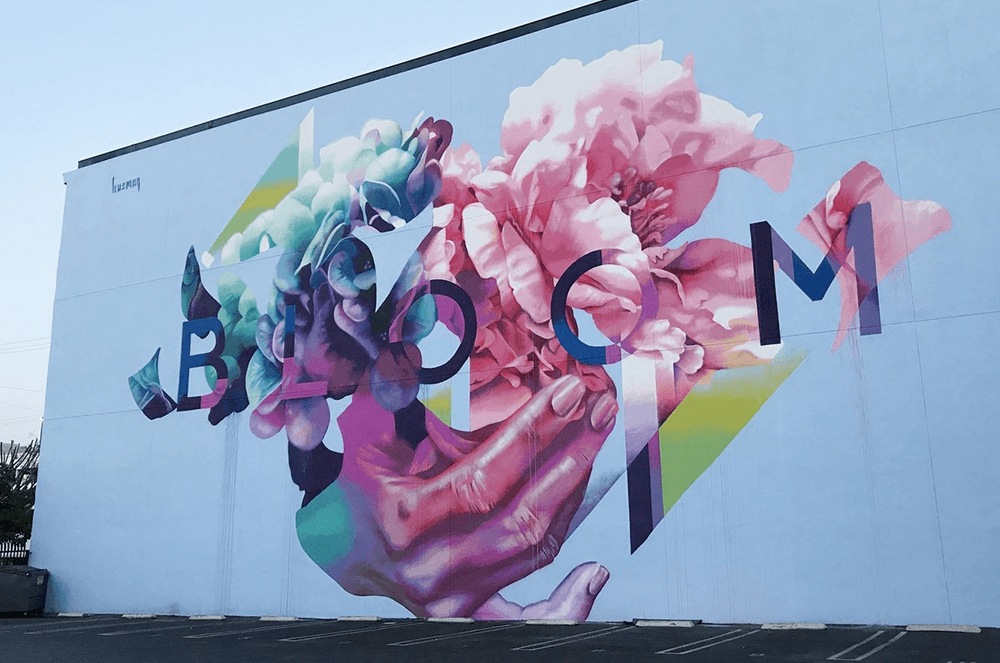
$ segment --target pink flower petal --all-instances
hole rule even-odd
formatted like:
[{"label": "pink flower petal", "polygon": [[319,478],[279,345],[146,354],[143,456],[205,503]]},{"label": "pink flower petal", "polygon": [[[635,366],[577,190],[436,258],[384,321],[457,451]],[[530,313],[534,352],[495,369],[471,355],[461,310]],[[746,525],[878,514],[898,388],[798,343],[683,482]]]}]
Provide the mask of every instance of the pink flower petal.
[{"label": "pink flower petal", "polygon": [[553,207],[549,221],[542,235],[541,250],[542,263],[553,276],[558,278],[572,262],[592,251],[608,248],[617,248],[626,252],[641,253],[641,245],[632,230],[629,218],[615,201],[605,198],[591,204],[583,197],[559,200]]},{"label": "pink flower petal", "polygon": [[541,323],[550,319],[550,307],[553,285],[550,277],[546,278],[537,257],[521,238],[512,224],[505,224],[501,232],[503,248],[506,253],[507,276],[512,288],[514,298],[535,322]]},{"label": "pink flower petal", "polygon": [[831,187],[827,195],[799,224],[798,230],[824,252],[833,251],[835,257],[845,266],[837,274],[841,295],[841,317],[838,333],[833,346],[835,351],[843,341],[859,308],[853,258],[849,253],[846,242],[846,227],[848,218],[856,206],[866,202],[871,204],[877,279],[880,283],[888,273],[918,247],[935,236],[951,228],[951,218],[946,209],[931,201],[919,200],[905,201],[899,198],[885,182],[880,170],[866,162],[860,162]]}]

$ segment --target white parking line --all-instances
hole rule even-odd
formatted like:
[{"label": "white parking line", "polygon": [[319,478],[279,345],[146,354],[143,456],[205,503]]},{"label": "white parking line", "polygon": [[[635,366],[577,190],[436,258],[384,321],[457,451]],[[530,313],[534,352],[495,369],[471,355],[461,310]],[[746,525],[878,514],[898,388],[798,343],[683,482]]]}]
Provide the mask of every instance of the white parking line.
[{"label": "white parking line", "polygon": [[355,634],[365,632],[372,632],[412,626],[422,622],[412,621],[410,622],[405,622],[382,624],[360,628],[320,633],[281,639],[280,642],[303,642],[320,639],[336,637],[344,635]]},{"label": "white parking line", "polygon": [[[715,636],[677,646],[657,652],[657,654],[684,655],[712,647],[748,636],[760,632],[760,628],[753,631],[745,632],[741,629],[735,629],[735,630]],[[694,645],[703,645],[699,647],[694,647]]]},{"label": "white parking line", "polygon": [[887,642],[854,659],[854,661],[860,661],[889,646],[907,634],[903,630]]},{"label": "white parking line", "polygon": [[522,627],[524,623],[509,623],[505,624],[468,630],[437,636],[431,636],[410,640],[389,643],[387,646],[399,646],[401,647],[436,642],[490,632]]},{"label": "white parking line", "polygon": [[5,619],[1,621],[0,632],[12,631],[17,630],[34,627],[44,626],[47,625],[41,622],[46,621],[55,621],[47,618],[40,618],[29,621],[19,619],[14,624],[10,623]]},{"label": "white parking line", "polygon": [[515,648],[511,651],[535,651],[583,641],[603,635],[635,628],[630,624],[626,625],[617,625],[580,634],[553,639],[549,639],[544,641]]},{"label": "white parking line", "polygon": [[182,623],[170,622],[174,625],[139,629],[133,629],[123,630],[101,633],[98,635],[105,636],[115,636],[146,633],[173,630],[202,628],[210,625],[208,624],[193,623],[186,619],[183,619]]},{"label": "white parking line", "polygon": [[273,625],[243,629],[204,633],[184,636],[183,637],[187,639],[197,639],[219,637],[231,635],[262,632],[319,625],[323,622],[313,621],[297,621],[295,622],[289,622]]},{"label": "white parking line", "polygon": [[840,657],[851,652],[884,634],[886,632],[881,630],[872,635],[844,650],[833,655],[827,659],[832,661],[841,660]]},{"label": "white parking line", "polygon": [[79,624],[89,620],[80,619],[72,620],[58,620],[54,618],[46,617],[41,618],[13,619],[0,619],[0,632],[20,630],[34,627],[39,628],[49,626],[65,626],[69,623]]},{"label": "white parking line", "polygon": [[889,646],[901,638],[906,635],[906,631],[902,631],[884,643],[874,647],[868,651],[853,658],[840,658],[843,656],[852,652],[885,634],[888,631],[880,630],[862,641],[828,658],[829,661],[861,661]]},{"label": "white parking line", "polygon": [[[75,622],[77,625],[70,627],[54,628],[56,629],[49,628],[38,630],[25,632],[25,635],[34,635],[51,633],[79,631],[97,628],[105,628],[111,625],[107,622],[120,622],[122,618],[115,617],[113,618],[105,618],[91,621],[89,620],[84,624],[80,624],[79,622]],[[33,625],[36,626],[44,626],[42,625]]]},{"label": "white parking line", "polygon": [[659,654],[672,653],[676,650],[684,649],[699,644],[709,642],[735,634],[742,632],[742,629],[736,629],[731,631],[707,638],[689,643],[682,644],[675,647],[657,652]]}]

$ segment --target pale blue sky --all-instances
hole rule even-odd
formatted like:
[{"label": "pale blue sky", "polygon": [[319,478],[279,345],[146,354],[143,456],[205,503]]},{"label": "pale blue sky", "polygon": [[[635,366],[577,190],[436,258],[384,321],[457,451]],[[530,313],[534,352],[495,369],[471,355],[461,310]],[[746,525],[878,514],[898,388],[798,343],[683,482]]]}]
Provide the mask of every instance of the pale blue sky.
[{"label": "pale blue sky", "polygon": [[[285,2],[206,0],[199,2],[7,2],[0,4],[0,100],[4,127],[0,134],[0,190],[5,200],[0,212],[0,276],[7,323],[0,327],[0,440],[25,441],[38,432],[44,401],[52,310],[64,198],[63,173],[74,169],[81,159],[458,44],[590,3],[570,0],[445,1]],[[95,265],[94,269],[114,269],[114,265]]]}]

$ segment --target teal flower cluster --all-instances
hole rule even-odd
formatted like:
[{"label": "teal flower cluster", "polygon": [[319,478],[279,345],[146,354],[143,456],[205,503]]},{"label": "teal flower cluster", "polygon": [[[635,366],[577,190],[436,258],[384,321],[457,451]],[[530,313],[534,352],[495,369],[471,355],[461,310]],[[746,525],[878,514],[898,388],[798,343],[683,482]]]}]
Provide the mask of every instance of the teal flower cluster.
[{"label": "teal flower cluster", "polygon": [[365,241],[380,241],[378,235],[402,228],[430,205],[441,190],[442,172],[440,159],[450,143],[452,128],[446,120],[419,120],[405,133],[396,122],[375,119],[366,124],[359,137],[346,137],[320,150],[320,167],[307,173],[295,188],[273,209],[261,214],[229,249],[223,249],[223,264],[235,257],[235,243],[239,241],[240,258],[273,244],[286,249],[277,267],[267,312],[258,318],[255,337],[256,351],[248,365],[247,394],[256,418],[274,420],[263,430],[277,432],[284,416],[275,396],[282,381],[287,306],[296,306],[296,336],[309,340],[301,360],[306,371],[331,380],[330,396],[341,397],[354,391],[350,378],[323,375],[324,359],[331,355],[347,360],[355,377],[364,373],[393,340],[416,343],[433,329],[437,317],[432,297],[422,297],[427,285],[419,255],[413,255],[377,311],[375,264]]},{"label": "teal flower cluster", "polygon": [[[220,277],[216,299],[204,288],[194,248],[189,249],[181,286],[181,307],[186,320],[218,317],[226,337],[222,358],[228,370],[228,389],[208,415],[212,425],[252,404],[251,428],[270,437],[284,426],[284,406],[278,394],[285,372],[285,323],[296,325],[293,337],[302,339],[303,349],[297,352],[296,380],[305,371],[308,380],[325,379],[331,386],[327,395],[338,399],[353,392],[359,380],[391,342],[417,342],[431,331],[438,317],[432,297],[426,297],[427,282],[419,255],[413,254],[377,310],[375,263],[366,241],[379,241],[379,235],[404,227],[435,201],[442,185],[441,159],[450,142],[453,129],[448,121],[418,118],[407,132],[390,120],[372,120],[365,124],[359,137],[347,136],[321,149],[319,166],[308,172],[275,207],[260,214],[244,231],[234,233],[221,249],[222,266],[233,265],[276,247],[282,248],[265,313],[260,315],[255,297],[238,276],[227,272]],[[133,397],[149,418],[157,418],[175,410],[176,404],[159,384],[156,354],[145,368],[130,379]],[[207,367],[205,377],[213,390],[217,380],[215,368]],[[288,309],[295,306],[295,321],[285,320]]]}]

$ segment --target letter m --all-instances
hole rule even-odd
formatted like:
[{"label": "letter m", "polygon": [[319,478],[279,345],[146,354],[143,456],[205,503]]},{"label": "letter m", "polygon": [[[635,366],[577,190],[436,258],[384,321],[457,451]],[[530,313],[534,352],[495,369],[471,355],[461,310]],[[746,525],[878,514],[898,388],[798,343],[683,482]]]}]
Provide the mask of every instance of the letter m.
[{"label": "letter m", "polygon": [[823,299],[839,270],[843,268],[852,269],[846,263],[852,250],[854,255],[854,268],[859,306],[860,332],[863,336],[881,333],[881,325],[877,286],[877,274],[870,203],[862,203],[854,208],[842,233],[846,233],[846,248],[840,251],[832,247],[815,271],[809,269],[803,261],[766,221],[750,224],[757,310],[761,345],[779,344],[781,339],[776,296],[774,262],[813,302]]}]

